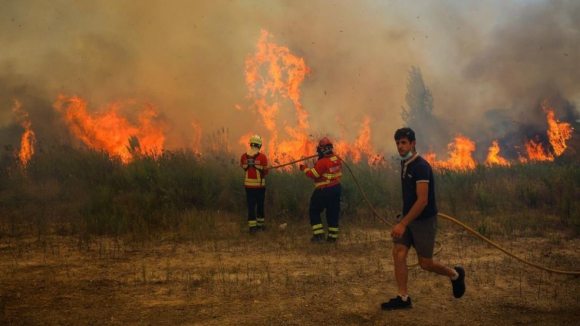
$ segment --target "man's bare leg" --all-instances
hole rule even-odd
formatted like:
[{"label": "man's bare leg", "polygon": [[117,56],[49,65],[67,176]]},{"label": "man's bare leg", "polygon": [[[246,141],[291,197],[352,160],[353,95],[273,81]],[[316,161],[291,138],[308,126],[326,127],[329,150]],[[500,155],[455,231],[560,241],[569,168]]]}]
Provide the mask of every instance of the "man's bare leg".
[{"label": "man's bare leg", "polygon": [[395,242],[393,250],[393,255],[395,271],[395,278],[397,283],[398,291],[398,295],[408,295],[407,289],[408,275],[407,260],[407,256],[409,248],[402,244],[396,243]]},{"label": "man's bare leg", "polygon": [[419,266],[424,270],[435,273],[441,275],[447,276],[451,278],[456,276],[457,272],[453,269],[452,269],[437,261],[431,258],[426,258],[418,256]]}]

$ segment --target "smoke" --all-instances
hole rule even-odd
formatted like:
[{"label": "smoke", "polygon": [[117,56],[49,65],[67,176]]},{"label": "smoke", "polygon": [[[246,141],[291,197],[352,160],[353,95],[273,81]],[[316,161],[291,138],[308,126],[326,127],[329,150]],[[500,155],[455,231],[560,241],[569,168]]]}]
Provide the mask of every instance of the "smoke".
[{"label": "smoke", "polygon": [[[17,146],[20,135],[9,111],[15,98],[29,114],[39,143],[67,142],[59,116],[52,107],[59,94],[81,96],[95,112],[117,99],[137,98],[153,102],[169,126],[166,148],[190,147],[196,140],[198,130],[191,125],[199,125],[206,140],[212,132],[227,128],[234,150],[243,150],[236,140],[249,133],[266,133],[261,118],[248,108],[250,104],[244,73],[246,57],[254,53],[261,28],[273,35],[272,42],[288,47],[292,54],[303,58],[311,71],[301,86],[303,107],[308,111],[312,133],[342,135],[349,141],[355,140],[365,116],[370,116],[371,140],[377,150],[393,151],[392,133],[402,125],[400,106],[405,105],[406,84],[410,66],[419,67],[435,101],[434,113],[446,121],[450,129],[481,141],[493,136],[489,129],[482,129],[480,122],[486,120],[490,128],[507,135],[522,129],[520,124],[506,124],[506,120],[520,121],[527,126],[545,118],[538,105],[544,98],[555,102],[556,116],[562,120],[578,116],[574,102],[580,100],[578,67],[580,60],[580,3],[573,1],[426,1],[401,2],[316,0],[308,1],[272,0],[242,1],[83,1],[65,0],[24,2],[0,0],[0,49],[0,142]],[[296,126],[296,116],[292,104],[281,99],[279,138],[284,139],[283,125]],[[491,110],[503,111],[501,123],[485,116]]]}]

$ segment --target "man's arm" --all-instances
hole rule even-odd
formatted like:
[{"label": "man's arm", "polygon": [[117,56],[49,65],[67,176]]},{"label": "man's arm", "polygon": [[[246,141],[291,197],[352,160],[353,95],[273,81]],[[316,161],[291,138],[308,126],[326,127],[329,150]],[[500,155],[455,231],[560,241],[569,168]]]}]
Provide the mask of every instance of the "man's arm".
[{"label": "man's arm", "polygon": [[421,180],[416,183],[416,188],[417,200],[413,205],[408,213],[403,218],[393,229],[391,235],[394,238],[400,238],[405,231],[406,226],[418,217],[428,204],[428,200],[429,182]]},{"label": "man's arm", "polygon": [[417,201],[413,205],[407,215],[402,219],[400,223],[402,223],[406,226],[418,217],[428,204],[428,197],[429,185],[428,181],[419,181],[416,183],[416,187]]}]

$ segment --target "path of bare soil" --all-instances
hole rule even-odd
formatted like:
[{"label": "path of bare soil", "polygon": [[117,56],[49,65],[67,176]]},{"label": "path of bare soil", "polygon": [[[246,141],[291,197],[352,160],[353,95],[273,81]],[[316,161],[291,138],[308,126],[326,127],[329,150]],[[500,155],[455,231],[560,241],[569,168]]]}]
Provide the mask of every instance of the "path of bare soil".
[{"label": "path of bare soil", "polygon": [[[410,269],[410,285],[414,306],[412,310],[389,312],[381,311],[379,305],[396,292],[387,229],[346,229],[339,244],[310,244],[308,235],[290,229],[283,232],[272,229],[253,237],[238,231],[234,237],[199,242],[168,237],[145,243],[122,242],[107,238],[92,239],[81,244],[77,237],[51,235],[40,238],[0,238],[0,324],[5,325],[499,325],[576,325],[580,317],[580,278],[547,273],[523,265],[458,229],[441,232],[438,237],[444,245],[437,258],[448,265],[463,265],[466,270],[467,292],[462,299],[453,299],[449,280],[423,271],[415,266]],[[520,256],[553,268],[569,270],[580,269],[580,239],[541,238],[497,239],[499,243]]]}]

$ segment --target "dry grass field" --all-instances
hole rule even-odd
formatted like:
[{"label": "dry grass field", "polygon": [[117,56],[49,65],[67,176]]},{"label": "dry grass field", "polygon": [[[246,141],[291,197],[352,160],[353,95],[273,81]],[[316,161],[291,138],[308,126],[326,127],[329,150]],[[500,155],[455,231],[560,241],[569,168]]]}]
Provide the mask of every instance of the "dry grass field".
[{"label": "dry grass field", "polygon": [[[414,309],[390,312],[380,310],[379,304],[395,294],[396,289],[390,252],[389,227],[376,221],[356,225],[343,218],[340,241],[336,244],[311,244],[308,221],[289,221],[288,227],[282,231],[278,227],[282,220],[269,220],[267,230],[254,236],[245,233],[245,222],[232,215],[214,212],[205,215],[200,226],[183,225],[180,232],[157,235],[146,241],[100,237],[84,238],[64,235],[56,229],[41,236],[34,236],[34,232],[21,232],[21,236],[3,236],[0,240],[0,324],[5,325],[519,325],[575,325],[580,315],[580,278],[544,272],[524,265],[496,250],[449,222],[441,220],[438,240],[443,244],[438,259],[449,265],[465,266],[467,291],[462,299],[453,299],[449,280],[423,271],[417,266],[410,267],[410,293],[414,301]],[[580,269],[580,239],[553,234],[544,236],[499,237],[492,239],[519,256],[549,267],[565,270]]]}]

